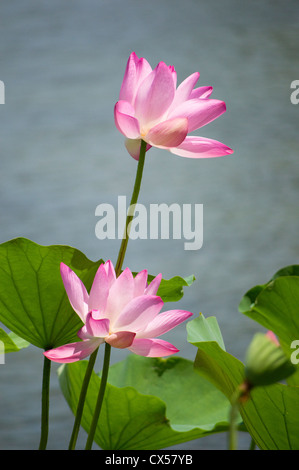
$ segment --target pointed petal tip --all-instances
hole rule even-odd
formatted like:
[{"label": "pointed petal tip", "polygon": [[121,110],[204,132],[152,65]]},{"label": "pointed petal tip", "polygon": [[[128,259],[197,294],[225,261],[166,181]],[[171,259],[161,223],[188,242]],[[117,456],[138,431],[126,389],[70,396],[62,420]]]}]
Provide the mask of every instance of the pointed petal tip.
[{"label": "pointed petal tip", "polygon": [[114,107],[114,119],[116,127],[120,133],[124,135],[126,138],[133,139],[138,139],[140,136],[140,128],[138,120],[134,116],[134,109],[131,104],[127,101],[123,100],[119,100]]},{"label": "pointed petal tip", "polygon": [[138,355],[146,357],[166,357],[177,353],[180,351],[175,346],[170,343],[163,340],[157,339],[135,339],[132,344],[129,348],[130,351]]},{"label": "pointed petal tip", "polygon": [[146,295],[147,294],[156,295],[158,290],[159,289],[162,278],[162,274],[160,272],[151,282],[147,287],[145,290]]},{"label": "pointed petal tip", "polygon": [[65,263],[61,262],[60,265],[60,270],[61,274],[64,274],[70,272],[71,270]]},{"label": "pointed petal tip", "polygon": [[193,315],[191,312],[182,310],[170,310],[161,313],[155,317],[151,322],[150,320],[144,330],[137,333],[137,338],[151,338],[158,337],[166,333],[181,324]]},{"label": "pointed petal tip", "polygon": [[110,260],[109,260],[105,262],[103,266],[105,270],[108,277],[108,278],[112,277],[112,279],[116,279],[116,277],[114,265],[112,261]]},{"label": "pointed petal tip", "polygon": [[86,341],[81,341],[64,345],[47,351],[43,352],[44,356],[54,362],[61,363],[69,363],[76,362],[87,357],[101,344],[101,341],[85,340]]},{"label": "pointed petal tip", "polygon": [[173,148],[169,149],[170,152],[181,157],[190,158],[211,158],[220,157],[232,154],[234,152],[231,148],[220,142],[215,140],[196,136],[187,136],[180,146]]},{"label": "pointed petal tip", "polygon": [[64,357],[60,357],[55,354],[56,353],[51,352],[56,350],[53,350],[55,349],[43,352],[43,355],[48,359],[53,362],[64,364],[62,363],[71,363],[79,361],[81,359],[78,357],[67,357],[69,358]]}]

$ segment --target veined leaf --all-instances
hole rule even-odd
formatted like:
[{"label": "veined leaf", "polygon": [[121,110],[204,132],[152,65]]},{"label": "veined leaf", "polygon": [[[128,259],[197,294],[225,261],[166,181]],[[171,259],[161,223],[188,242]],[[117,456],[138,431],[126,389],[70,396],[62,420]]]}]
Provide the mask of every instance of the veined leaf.
[{"label": "veined leaf", "polygon": [[82,323],[71,307],[63,285],[60,273],[60,263],[64,261],[81,279],[88,289],[91,285],[96,271],[102,261],[94,262],[88,260],[84,254],[74,248],[62,245],[42,246],[23,238],[17,238],[0,245],[0,321],[10,330],[33,345],[45,349],[49,349],[70,342],[78,340],[77,333]]},{"label": "veined leaf", "polygon": [[[155,358],[146,358],[130,354],[125,360],[112,366],[109,371],[108,381],[102,410],[95,437],[95,442],[104,450],[135,450],[160,449],[215,433],[226,431],[228,427],[229,400],[207,381],[194,372],[192,361],[177,357],[165,359]],[[62,390],[71,410],[75,412],[83,378],[86,368],[86,360],[76,363],[63,365],[59,369],[59,379]],[[100,377],[93,373],[86,398],[82,423],[85,430],[89,429],[100,383]]]},{"label": "veined leaf", "polygon": [[[299,450],[299,388],[278,383],[264,387],[255,387],[250,394],[250,399],[240,405],[240,411],[244,424],[259,448],[263,450]],[[195,368],[199,374],[209,380],[230,399],[238,386],[243,382],[245,375],[244,365],[238,359],[227,353],[209,332],[206,336],[202,327],[201,333],[197,336],[196,331],[200,330],[201,323],[209,323],[209,319],[197,318],[187,323],[188,341],[198,349],[195,361]]]},{"label": "veined leaf", "polygon": [[8,333],[7,333],[2,329],[0,327],[0,341],[3,345],[3,349],[2,353],[6,353],[15,352],[20,350],[29,346],[30,343],[19,337],[13,333],[12,332]]},{"label": "veined leaf", "polygon": [[[293,341],[299,341],[299,266],[289,266],[278,271],[269,282],[262,286],[254,287],[247,292],[239,304],[239,311],[260,324],[267,329],[272,331],[276,334],[283,349],[287,356],[290,357],[293,351],[292,346]],[[288,379],[289,384],[299,385],[299,370]]]}]

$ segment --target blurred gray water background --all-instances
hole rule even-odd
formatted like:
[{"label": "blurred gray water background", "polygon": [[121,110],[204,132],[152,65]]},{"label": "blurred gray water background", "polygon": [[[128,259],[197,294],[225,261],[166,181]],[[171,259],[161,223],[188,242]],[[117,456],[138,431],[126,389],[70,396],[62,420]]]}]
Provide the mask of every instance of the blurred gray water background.
[{"label": "blurred gray water background", "polygon": [[[177,306],[207,316],[216,315],[228,351],[242,360],[253,333],[262,328],[238,313],[238,304],[244,293],[253,285],[266,282],[281,267],[298,262],[299,248],[298,197],[299,193],[298,146],[298,125],[299,107],[290,103],[291,82],[299,78],[298,58],[299,46],[298,24],[299,9],[297,0],[256,1],[218,0],[153,0],[149,2],[133,0],[38,0],[2,0],[0,18],[1,79],[5,84],[5,105],[1,105],[0,146],[1,163],[0,178],[0,243],[20,235],[41,244],[66,244],[74,246],[94,260],[101,258],[116,260],[119,240],[98,240],[95,235],[95,207],[101,203],[117,204],[117,195],[130,197],[137,163],[126,153],[122,137],[114,126],[113,113],[128,56],[133,51],[149,60],[153,67],[161,60],[176,67],[179,82],[195,71],[201,72],[199,85],[214,86],[213,97],[227,101],[227,113],[197,133],[223,142],[234,149],[234,155],[217,159],[188,160],[154,148],[147,155],[143,183],[139,201],[146,205],[153,203],[204,204],[204,244],[199,251],[184,251],[184,240],[137,240],[130,243],[124,265],[136,271],[146,268],[153,274],[163,272],[164,277],[195,275],[197,280]],[[0,367],[0,449],[35,449],[39,443],[40,397],[42,355],[39,349],[32,347],[5,357],[6,363]],[[52,370],[49,449],[66,449],[73,419],[59,389],[55,364]],[[226,449],[226,435],[218,435],[177,446],[182,449]],[[180,348],[180,355],[193,360],[196,351],[186,343],[185,325],[166,336]],[[240,436],[240,448],[248,448],[248,438]],[[123,357],[114,350],[113,362]]]}]

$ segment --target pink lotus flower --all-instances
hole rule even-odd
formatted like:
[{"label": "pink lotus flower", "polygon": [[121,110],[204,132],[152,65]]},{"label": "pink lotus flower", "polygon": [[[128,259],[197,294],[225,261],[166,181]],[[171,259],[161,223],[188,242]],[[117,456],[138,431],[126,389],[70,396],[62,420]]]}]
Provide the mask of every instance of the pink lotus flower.
[{"label": "pink lotus flower", "polygon": [[194,158],[203,158],[223,156],[233,153],[232,149],[221,143],[211,139],[195,136],[187,136],[187,134],[200,128],[217,118],[226,111],[225,102],[209,98],[213,88],[209,86],[194,88],[199,78],[198,72],[192,74],[176,88],[177,76],[173,66],[167,66],[164,62],[160,62],[153,71],[145,58],[139,58],[133,51],[129,58],[120,91],[119,100],[115,105],[114,114],[116,127],[126,138],[125,146],[132,157],[138,160],[141,142],[143,139],[147,144],[147,150],[152,146],[168,150],[172,153],[183,157]]},{"label": "pink lotus flower", "polygon": [[128,267],[117,277],[112,263],[109,261],[100,265],[95,277],[89,295],[81,280],[77,276],[69,267],[61,262],[61,273],[64,285],[71,305],[85,325],[79,330],[78,335],[82,341],[72,343],[44,352],[44,356],[53,361],[63,363],[75,362],[89,356],[101,344],[105,342],[116,348],[127,348],[134,353],[142,356],[155,357],[170,356],[179,350],[166,341],[154,338],[165,333],[181,323],[193,314],[182,310],[173,310],[159,313],[164,303],[160,297],[156,295],[161,281],[161,274],[154,278],[150,284],[147,283],[147,271],[143,270],[134,277]]}]

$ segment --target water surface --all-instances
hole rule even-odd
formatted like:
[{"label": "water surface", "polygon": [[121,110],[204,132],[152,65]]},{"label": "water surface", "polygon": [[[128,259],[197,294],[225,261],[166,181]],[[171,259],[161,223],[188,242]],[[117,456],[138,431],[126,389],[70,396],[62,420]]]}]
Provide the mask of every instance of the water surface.
[{"label": "water surface", "polygon": [[[298,78],[298,5],[296,1],[274,2],[268,0],[242,3],[233,0],[221,1],[171,0],[144,2],[129,0],[50,1],[16,0],[1,2],[1,79],[5,83],[6,101],[1,107],[0,242],[22,235],[40,244],[66,244],[74,246],[94,260],[101,258],[116,260],[119,244],[118,240],[99,241],[95,235],[95,207],[101,203],[117,204],[117,195],[130,196],[137,163],[125,152],[122,137],[114,127],[113,107],[116,102],[127,59],[132,50],[147,58],[154,67],[161,60],[176,66],[179,82],[195,71],[201,72],[199,84],[214,86],[213,97],[227,101],[227,113],[197,134],[222,141],[234,149],[234,155],[225,158],[191,161],[153,148],[147,155],[140,201],[146,205],[152,203],[204,204],[204,244],[199,251],[184,251],[183,240],[137,240],[129,245],[125,265],[136,271],[146,268],[153,274],[162,271],[165,278],[194,274],[198,281],[185,292],[180,308],[207,316],[216,315],[222,331],[227,350],[242,359],[253,333],[261,328],[238,313],[238,304],[244,293],[254,285],[265,282],[281,267],[298,262],[299,244],[298,198],[299,194],[298,153],[298,107],[290,102],[290,83]],[[6,364],[1,367],[0,400],[0,449],[36,449],[39,439],[40,391],[42,360],[40,349],[32,348],[6,357]],[[66,448],[73,419],[59,391],[54,364],[52,373],[50,449]],[[184,444],[181,449],[226,449],[226,436],[220,435]],[[186,341],[184,325],[167,336],[180,348],[182,356],[194,359],[195,351]],[[240,447],[248,448],[248,439],[241,437]],[[113,361],[120,360],[122,356],[115,351]]]}]

